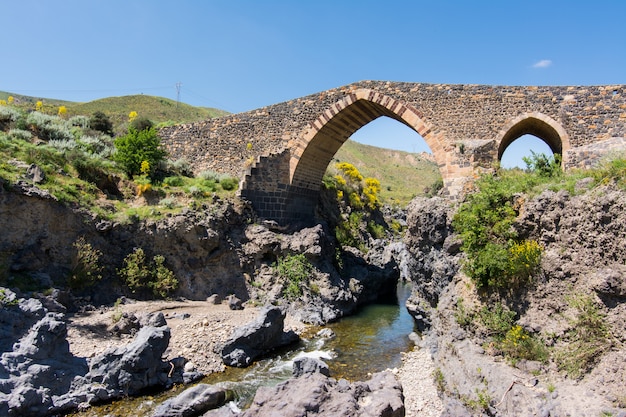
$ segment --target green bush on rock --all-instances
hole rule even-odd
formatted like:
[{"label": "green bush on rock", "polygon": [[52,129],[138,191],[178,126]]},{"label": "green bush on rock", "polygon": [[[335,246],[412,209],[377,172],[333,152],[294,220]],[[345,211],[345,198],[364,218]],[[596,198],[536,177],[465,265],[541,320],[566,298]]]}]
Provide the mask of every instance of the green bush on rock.
[{"label": "green bush on rock", "polygon": [[153,262],[148,265],[143,249],[139,248],[135,248],[133,252],[126,256],[124,260],[124,267],[118,270],[118,274],[133,293],[139,291],[150,290],[156,296],[163,298],[165,297],[177,288],[179,283],[173,272],[164,265],[166,259],[161,255],[157,255],[153,257]]},{"label": "green bush on rock", "polygon": [[303,295],[303,286],[308,283],[310,277],[314,269],[314,267],[304,254],[294,254],[280,257],[275,265],[275,269],[279,277],[285,280],[285,286],[283,290],[283,295],[289,299],[295,299]]}]

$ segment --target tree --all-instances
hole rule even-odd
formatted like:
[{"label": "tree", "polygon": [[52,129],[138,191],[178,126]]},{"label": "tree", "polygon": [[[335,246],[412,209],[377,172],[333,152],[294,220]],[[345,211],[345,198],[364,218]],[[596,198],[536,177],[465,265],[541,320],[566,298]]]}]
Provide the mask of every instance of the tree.
[{"label": "tree", "polygon": [[150,169],[150,174],[153,174],[156,168],[163,159],[167,156],[167,152],[163,147],[155,129],[151,128],[139,131],[131,126],[128,133],[126,135],[116,138],[114,142],[116,149],[113,159],[120,164],[130,178],[141,173],[142,162],[146,161],[149,165]]},{"label": "tree", "polygon": [[106,114],[100,111],[97,111],[91,116],[89,126],[93,129],[101,132],[110,136],[113,136],[113,125],[112,123]]}]

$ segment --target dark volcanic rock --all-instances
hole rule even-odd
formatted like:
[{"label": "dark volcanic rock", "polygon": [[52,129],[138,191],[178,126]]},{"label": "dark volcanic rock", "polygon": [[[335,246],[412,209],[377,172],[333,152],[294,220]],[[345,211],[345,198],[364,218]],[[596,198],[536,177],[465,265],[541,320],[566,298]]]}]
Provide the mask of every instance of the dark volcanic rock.
[{"label": "dark volcanic rock", "polygon": [[[67,397],[63,397],[88,369],[85,359],[76,358],[71,355],[66,337],[66,326],[61,314],[47,313],[41,320],[37,321],[27,333],[13,347],[13,351],[3,353],[0,359],[0,415],[13,416],[43,416],[56,412],[76,407],[80,401],[70,401]],[[40,311],[45,311],[40,303]]]},{"label": "dark volcanic rock", "polygon": [[250,365],[255,358],[270,352],[279,347],[288,345],[299,340],[299,336],[292,331],[288,332],[284,332],[284,322],[285,314],[279,307],[266,307],[260,313],[259,317],[254,321],[235,330],[231,338],[222,349],[221,353],[223,362],[228,366],[245,367]]},{"label": "dark volcanic rock", "polygon": [[299,359],[294,360],[293,367],[292,375],[295,377],[299,377],[305,374],[310,373],[320,373],[326,376],[330,376],[330,371],[328,365],[322,361],[318,359],[309,357],[297,358]]},{"label": "dark volcanic rock", "polygon": [[408,228],[405,238],[406,249],[411,256],[404,256],[401,265],[402,272],[413,282],[412,294],[406,304],[407,308],[416,321],[419,328],[422,332],[431,326],[431,316],[433,308],[437,305],[439,296],[459,270],[459,243],[451,228],[451,208],[446,200],[439,198],[414,198],[407,207],[407,224]]},{"label": "dark volcanic rock", "polygon": [[259,388],[250,408],[241,415],[248,417],[278,416],[285,417],[316,416],[361,416],[400,417],[405,415],[404,399],[401,386],[390,371],[375,373],[369,381],[350,383],[345,380],[337,380],[328,377],[318,372],[304,374],[300,377],[290,379],[274,387],[265,387]]},{"label": "dark volcanic rock", "polygon": [[229,394],[228,390],[211,385],[205,384],[199,384],[195,386],[187,389],[175,397],[166,401],[158,407],[153,414],[153,417],[190,417],[197,416],[209,410],[222,406],[229,398]]},{"label": "dark volcanic rock", "polygon": [[91,384],[97,383],[103,385],[107,389],[106,397],[111,398],[138,394],[141,390],[151,386],[166,385],[169,366],[161,359],[168,345],[170,337],[170,329],[166,326],[159,327],[145,327],[140,330],[133,342],[125,346],[110,349],[93,359],[89,365],[89,371],[85,376],[86,383]]},{"label": "dark volcanic rock", "polygon": [[146,326],[139,331],[135,340],[126,346],[111,349],[94,358],[88,363],[86,359],[75,357],[70,353],[67,337],[67,330],[63,314],[47,312],[46,308],[36,299],[22,300],[15,306],[12,293],[6,289],[4,293],[9,304],[0,308],[0,319],[5,323],[12,319],[12,325],[3,327],[4,345],[14,341],[10,351],[4,351],[0,357],[0,415],[25,417],[61,414],[75,410],[84,404],[110,400],[136,394],[147,387],[164,386],[198,378],[183,373],[181,369],[176,369],[169,375],[172,367],[160,359],[168,345],[170,334],[164,318],[160,313],[147,318]]}]

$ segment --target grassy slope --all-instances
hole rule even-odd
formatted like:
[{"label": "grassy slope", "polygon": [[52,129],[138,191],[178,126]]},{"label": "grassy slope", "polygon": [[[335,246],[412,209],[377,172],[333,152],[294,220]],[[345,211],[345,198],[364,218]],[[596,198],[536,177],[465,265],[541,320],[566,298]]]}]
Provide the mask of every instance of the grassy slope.
[{"label": "grassy slope", "polygon": [[185,123],[203,120],[224,115],[229,113],[218,109],[192,106],[184,103],[178,103],[166,98],[144,95],[132,95],[126,96],[105,98],[85,103],[77,103],[67,106],[68,114],[73,115],[79,114],[90,115],[97,111],[105,113],[111,120],[115,126],[125,127],[130,111],[136,111],[139,117],[148,118],[157,124],[162,122]]},{"label": "grassy slope", "polygon": [[53,99],[24,96],[0,91],[0,99],[6,100],[10,95],[14,97],[16,106],[34,108],[36,101],[41,100],[44,105],[44,112],[55,115],[60,105],[66,106],[68,116],[81,115],[89,116],[98,111],[105,113],[113,123],[117,132],[123,133],[127,126],[128,116],[131,111],[136,111],[139,117],[148,118],[156,124],[163,123],[185,123],[203,120],[228,114],[228,112],[218,109],[192,106],[184,103],[179,103],[167,98],[145,95],[134,95],[104,98],[85,103],[72,102]]},{"label": "grassy slope", "polygon": [[382,200],[387,203],[396,203],[404,207],[415,195],[424,195],[424,189],[433,185],[441,176],[435,163],[418,154],[380,148],[362,144],[349,140],[340,148],[328,169],[330,173],[335,173],[334,162],[348,162],[356,166],[364,177],[373,177],[379,179],[382,187],[381,196]]}]

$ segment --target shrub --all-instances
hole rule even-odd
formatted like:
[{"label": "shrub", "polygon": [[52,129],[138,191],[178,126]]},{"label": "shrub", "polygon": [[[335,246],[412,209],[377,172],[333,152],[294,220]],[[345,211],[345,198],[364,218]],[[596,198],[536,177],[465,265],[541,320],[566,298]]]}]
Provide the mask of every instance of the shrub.
[{"label": "shrub", "polygon": [[370,234],[376,239],[380,239],[384,237],[385,235],[385,227],[373,221],[369,221],[367,225],[367,229]]},{"label": "shrub", "polygon": [[275,266],[278,276],[286,281],[286,286],[283,291],[283,295],[289,299],[294,299],[300,297],[303,293],[302,286],[308,282],[310,276],[314,269],[313,265],[309,261],[304,254],[296,254],[292,255],[289,255],[279,258]]},{"label": "shrub", "polygon": [[605,184],[610,182],[614,182],[623,189],[626,188],[626,157],[616,157],[605,161],[595,170],[591,172],[596,182]]},{"label": "shrub", "polygon": [[74,136],[71,131],[68,123],[56,116],[53,116],[38,112],[31,112],[26,119],[27,125],[41,138],[48,141],[53,140],[73,140]]},{"label": "shrub", "polygon": [[222,189],[226,191],[230,191],[235,190],[238,186],[239,182],[237,178],[231,177],[227,177],[229,178],[224,178],[219,181],[219,183]]},{"label": "shrub", "polygon": [[177,288],[179,283],[173,272],[164,266],[165,258],[160,255],[154,256],[151,264],[147,263],[144,251],[140,248],[135,248],[133,252],[124,258],[124,267],[117,272],[125,283],[133,293],[149,289],[155,296],[164,297]]},{"label": "shrub", "polygon": [[73,243],[73,247],[76,251],[72,260],[72,267],[68,282],[70,287],[77,289],[91,286],[102,278],[101,273],[103,269],[100,263],[102,252],[96,249],[81,236]]},{"label": "shrub", "polygon": [[163,206],[169,209],[172,209],[176,207],[177,205],[177,203],[175,199],[171,198],[164,198],[159,201],[159,205]]},{"label": "shrub", "polygon": [[150,176],[162,160],[166,157],[167,153],[162,146],[156,131],[152,128],[139,131],[131,127],[127,135],[116,138],[114,142],[116,149],[113,159],[120,164],[129,177],[133,177],[141,172],[141,165],[143,161],[148,161],[151,170]]},{"label": "shrub", "polygon": [[113,145],[109,138],[105,136],[100,137],[90,136],[85,135],[80,137],[81,138],[76,141],[80,148],[89,153],[99,155],[103,157],[109,157],[113,154],[114,150]]},{"label": "shrub", "polygon": [[11,138],[27,141],[30,141],[32,137],[32,133],[31,132],[27,130],[17,129],[10,129],[8,133]]},{"label": "shrub", "polygon": [[363,243],[360,237],[360,228],[364,215],[362,212],[352,211],[348,217],[347,221],[340,222],[335,229],[335,235],[339,243],[343,246],[351,246],[363,250]]},{"label": "shrub", "polygon": [[147,284],[149,286],[154,294],[163,298],[176,289],[179,283],[173,272],[164,265],[165,259],[162,255],[157,255],[153,257],[154,265],[154,279]]},{"label": "shrub", "polygon": [[89,123],[90,128],[103,133],[110,136],[113,136],[113,125],[107,115],[100,111],[96,111],[90,118]]},{"label": "shrub", "polygon": [[610,349],[612,343],[610,331],[606,321],[606,317],[594,302],[591,296],[579,294],[566,299],[569,305],[575,309],[577,315],[570,321],[571,329],[566,336],[570,343],[555,356],[560,370],[566,371],[570,377],[577,378],[589,371],[600,358],[603,353]]},{"label": "shrub", "polygon": [[140,132],[145,130],[149,130],[153,128],[153,122],[148,119],[144,117],[136,117],[131,120],[130,125],[130,129],[132,129],[136,130]]},{"label": "shrub", "polygon": [[379,208],[380,202],[378,196],[381,190],[381,186],[380,181],[374,178],[365,178],[365,186],[363,189],[363,193],[365,197],[367,206],[372,210]]},{"label": "shrub", "polygon": [[468,196],[467,200],[459,208],[453,219],[453,227],[461,236],[463,243],[461,248],[468,256],[463,266],[464,270],[472,279],[478,288],[489,289],[514,289],[528,282],[539,269],[542,248],[536,241],[519,239],[513,227],[519,205],[514,196],[520,184],[490,176],[486,176],[476,181],[479,191]]},{"label": "shrub", "polygon": [[[96,155],[90,155],[77,148],[66,153],[67,160],[76,170],[80,179],[94,184],[101,187],[105,184],[113,184],[110,174],[111,168],[111,162]],[[110,186],[109,191],[116,187]]]},{"label": "shrub", "polygon": [[0,129],[4,129],[10,126],[18,121],[21,117],[21,113],[17,110],[13,108],[5,106],[0,105]]},{"label": "shrub", "polygon": [[543,343],[531,334],[526,331],[519,325],[513,325],[507,332],[499,347],[502,351],[510,360],[515,361],[522,359],[538,361],[543,362],[547,361],[549,355],[547,350]]},{"label": "shrub", "polygon": [[83,129],[86,129],[90,127],[90,118],[86,116],[82,115],[77,115],[72,117],[67,121],[71,124],[70,125],[79,127]]},{"label": "shrub", "polygon": [[222,174],[219,173],[215,171],[209,170],[203,170],[205,171],[201,171],[198,175],[198,178],[200,178],[204,180],[212,180],[218,183],[220,179]]},{"label": "shrub", "polygon": [[165,177],[163,180],[163,184],[172,187],[178,187],[183,186],[184,182],[183,178],[177,175],[178,176],[173,176]]},{"label": "shrub", "polygon": [[478,319],[485,327],[489,335],[500,341],[505,337],[508,331],[512,328],[515,321],[516,313],[507,308],[501,303],[497,303],[491,308],[484,306],[478,313]]},{"label": "shrub", "polygon": [[181,158],[174,161],[167,160],[167,166],[166,170],[169,172],[174,173],[180,176],[185,176],[189,177],[193,176],[193,172],[190,164],[185,158]]},{"label": "shrub", "polygon": [[519,285],[528,282],[539,270],[543,248],[537,241],[531,240],[524,240],[518,243],[511,243],[508,249],[507,272],[509,279],[506,285]]},{"label": "shrub", "polygon": [[348,180],[354,183],[358,183],[362,181],[363,177],[355,166],[349,163],[345,162],[341,162],[336,164],[337,169],[339,169]]},{"label": "shrub", "polygon": [[562,175],[561,161],[561,157],[558,153],[552,156],[547,156],[542,153],[538,154],[531,150],[531,157],[523,157],[522,159],[526,165],[529,172],[533,172],[542,177],[556,177]]},{"label": "shrub", "polygon": [[66,139],[62,140],[50,140],[48,143],[49,146],[59,151],[64,153],[77,147],[77,143],[73,140],[69,140]]}]

